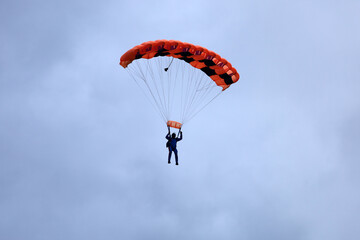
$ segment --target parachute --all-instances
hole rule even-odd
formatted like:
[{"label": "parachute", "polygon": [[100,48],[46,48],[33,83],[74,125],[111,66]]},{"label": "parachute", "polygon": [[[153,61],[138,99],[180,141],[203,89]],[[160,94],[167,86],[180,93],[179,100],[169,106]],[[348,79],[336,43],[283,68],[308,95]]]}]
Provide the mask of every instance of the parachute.
[{"label": "parachute", "polygon": [[168,126],[179,129],[225,90],[232,84],[238,81],[240,76],[236,70],[226,59],[222,58],[218,54],[203,47],[179,41],[171,40],[158,40],[154,41],[148,41],[134,47],[121,56],[120,61],[120,65],[126,69],[148,98],[151,103],[155,106],[160,116]]}]

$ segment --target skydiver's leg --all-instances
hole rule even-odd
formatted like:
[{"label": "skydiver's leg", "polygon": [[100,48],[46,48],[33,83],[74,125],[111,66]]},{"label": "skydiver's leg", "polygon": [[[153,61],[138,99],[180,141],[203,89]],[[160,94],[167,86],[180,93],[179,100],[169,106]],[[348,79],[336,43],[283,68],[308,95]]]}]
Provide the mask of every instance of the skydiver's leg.
[{"label": "skydiver's leg", "polygon": [[170,158],[171,160],[172,151],[169,147],[168,161],[168,165],[169,164],[171,163]]},{"label": "skydiver's leg", "polygon": [[174,151],[176,163],[177,166],[178,164],[178,152],[176,148]]}]

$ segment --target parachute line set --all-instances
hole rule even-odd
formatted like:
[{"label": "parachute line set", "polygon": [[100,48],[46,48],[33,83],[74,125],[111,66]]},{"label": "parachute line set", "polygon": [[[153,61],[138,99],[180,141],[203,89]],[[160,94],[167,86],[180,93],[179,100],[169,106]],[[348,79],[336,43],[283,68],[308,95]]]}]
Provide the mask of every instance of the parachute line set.
[{"label": "parachute line set", "polygon": [[124,67],[153,105],[167,126],[180,129],[182,125],[190,120],[232,84],[238,81],[239,75],[234,67],[226,60],[217,54],[202,47],[174,40],[158,40],[143,43],[134,47],[126,52],[120,59],[120,65]]}]

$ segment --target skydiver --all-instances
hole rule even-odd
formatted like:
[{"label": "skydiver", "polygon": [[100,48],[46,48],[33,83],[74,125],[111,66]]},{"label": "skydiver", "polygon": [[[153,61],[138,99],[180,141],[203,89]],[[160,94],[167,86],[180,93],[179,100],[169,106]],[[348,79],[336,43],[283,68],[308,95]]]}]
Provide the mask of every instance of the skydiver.
[{"label": "skydiver", "polygon": [[173,151],[175,155],[176,165],[178,165],[178,152],[176,148],[176,146],[177,142],[182,140],[182,133],[181,129],[179,132],[180,134],[180,138],[177,138],[175,133],[172,133],[172,135],[170,135],[170,127],[168,127],[168,132],[166,136],[166,138],[168,141],[166,145],[166,146],[169,150],[168,160],[168,164],[172,163],[171,162],[170,159]]}]

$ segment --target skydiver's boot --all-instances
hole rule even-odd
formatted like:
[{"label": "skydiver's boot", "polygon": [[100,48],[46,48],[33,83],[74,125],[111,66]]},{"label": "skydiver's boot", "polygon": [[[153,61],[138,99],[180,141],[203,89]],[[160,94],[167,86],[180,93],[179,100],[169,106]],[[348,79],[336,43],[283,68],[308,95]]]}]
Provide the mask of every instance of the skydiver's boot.
[{"label": "skydiver's boot", "polygon": [[178,156],[176,152],[175,155],[176,165],[180,165],[178,163]]}]

